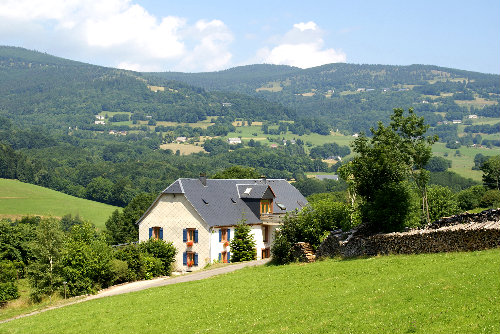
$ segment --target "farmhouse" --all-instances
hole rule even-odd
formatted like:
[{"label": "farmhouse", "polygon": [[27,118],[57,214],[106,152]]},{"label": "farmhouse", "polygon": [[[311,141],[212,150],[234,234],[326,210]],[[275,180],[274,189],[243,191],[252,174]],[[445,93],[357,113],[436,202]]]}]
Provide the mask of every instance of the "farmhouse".
[{"label": "farmhouse", "polygon": [[256,241],[257,259],[270,257],[270,246],[273,240],[275,231],[285,213],[307,206],[307,201],[296,188],[283,179],[208,179],[203,175],[198,179],[178,179],[163,191],[141,218],[136,222],[139,226],[139,241],[155,238],[172,242],[178,251],[176,259],[176,270],[181,271],[197,270],[214,261],[230,262],[231,256],[230,242],[237,224],[242,220],[251,226],[251,232]]},{"label": "farmhouse", "polygon": [[239,137],[235,138],[228,138],[227,141],[229,145],[233,145],[240,144],[242,143],[241,138],[237,138]]}]

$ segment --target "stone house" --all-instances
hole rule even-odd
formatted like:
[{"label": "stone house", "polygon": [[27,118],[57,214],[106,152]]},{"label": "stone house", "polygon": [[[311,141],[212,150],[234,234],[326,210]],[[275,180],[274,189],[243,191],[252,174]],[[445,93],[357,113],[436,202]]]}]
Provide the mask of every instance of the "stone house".
[{"label": "stone house", "polygon": [[257,259],[270,257],[270,247],[274,238],[274,233],[284,215],[307,205],[307,201],[300,192],[284,179],[209,179],[201,175],[199,179],[180,178],[165,189],[137,222],[139,226],[139,241],[145,241],[151,237],[172,242],[178,251],[175,267],[177,271],[191,271],[203,268],[207,264],[215,261],[230,262],[231,256],[230,242],[234,234],[235,227],[243,218],[251,227],[251,232],[256,242]]}]

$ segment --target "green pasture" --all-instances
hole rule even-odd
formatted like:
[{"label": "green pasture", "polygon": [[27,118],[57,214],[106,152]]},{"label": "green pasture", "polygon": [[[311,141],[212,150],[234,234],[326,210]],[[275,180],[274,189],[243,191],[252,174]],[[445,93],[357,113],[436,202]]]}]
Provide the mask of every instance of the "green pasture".
[{"label": "green pasture", "polygon": [[61,217],[67,214],[78,215],[84,219],[91,222],[101,229],[105,229],[105,221],[117,207],[101,203],[75,197],[46,188],[9,179],[0,179],[0,218],[9,218],[14,219],[29,215],[37,215],[47,217]]},{"label": "green pasture", "polygon": [[499,278],[500,248],[481,252],[386,256],[347,260],[331,259],[310,264],[296,264],[281,266],[250,267],[232,273],[203,280],[167,286],[84,302],[0,324],[0,333],[62,334],[67,333],[423,333],[500,333],[500,282]]},{"label": "green pasture", "polygon": [[[435,143],[432,148],[434,156],[440,156],[452,161],[452,167],[449,169],[464,177],[470,178],[476,181],[482,181],[482,171],[478,170],[472,170],[474,163],[474,158],[476,154],[482,154],[485,156],[492,156],[500,154],[500,148],[496,147],[493,149],[469,147],[462,146],[457,150],[460,152],[460,156],[456,155],[456,149],[449,149],[445,147],[446,143]],[[446,152],[449,155],[444,156]]]}]

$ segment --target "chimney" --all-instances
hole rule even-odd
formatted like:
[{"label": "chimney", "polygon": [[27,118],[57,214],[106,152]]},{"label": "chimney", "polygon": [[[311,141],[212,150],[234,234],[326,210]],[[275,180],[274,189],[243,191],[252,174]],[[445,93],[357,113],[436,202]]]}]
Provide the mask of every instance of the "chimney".
[{"label": "chimney", "polygon": [[267,179],[265,175],[261,175],[260,178],[263,183],[266,183],[267,181]]},{"label": "chimney", "polygon": [[206,173],[200,173],[199,179],[203,185],[204,186],[206,186],[207,182],[207,180]]}]

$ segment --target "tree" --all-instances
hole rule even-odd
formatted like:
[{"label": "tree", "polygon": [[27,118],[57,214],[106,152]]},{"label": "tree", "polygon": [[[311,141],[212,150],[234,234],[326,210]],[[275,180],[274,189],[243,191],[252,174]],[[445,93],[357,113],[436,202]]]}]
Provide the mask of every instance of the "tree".
[{"label": "tree", "polygon": [[74,225],[71,229],[69,237],[66,241],[61,256],[61,276],[67,283],[68,292],[70,296],[75,296],[83,294],[95,293],[100,289],[109,286],[113,278],[111,268],[111,264],[112,254],[111,247],[107,245],[103,238],[97,233],[94,226],[88,221],[78,225]]},{"label": "tree", "polygon": [[117,210],[115,210],[106,222],[106,226],[108,233],[109,244],[118,244],[132,242],[138,240],[138,227],[136,222],[144,213],[154,201],[157,198],[155,194],[142,193],[138,195],[125,207],[121,213]]},{"label": "tree", "polygon": [[256,168],[246,167],[237,165],[228,168],[222,171],[217,173],[212,176],[213,179],[256,179],[260,177],[260,174],[254,169]]},{"label": "tree", "polygon": [[362,221],[366,223],[376,231],[391,231],[401,229],[409,218],[411,213],[411,190],[403,183],[411,178],[415,182],[422,195],[422,211],[429,221],[426,188],[429,178],[429,173],[424,168],[431,156],[431,145],[436,141],[438,137],[423,137],[429,125],[425,125],[423,117],[417,117],[410,108],[406,117],[403,109],[394,109],[389,126],[385,126],[379,121],[377,129],[371,128],[372,138],[368,138],[363,133],[354,141],[353,146],[354,152],[358,154],[354,159],[339,169],[341,177],[351,185],[351,193],[361,196],[361,209]]},{"label": "tree", "polygon": [[42,219],[36,229],[36,237],[32,245],[32,252],[35,259],[28,269],[28,274],[32,288],[31,298],[36,301],[40,301],[43,295],[51,296],[57,289],[61,285],[62,281],[60,274],[61,264],[60,265],[61,252],[64,240],[64,235],[60,227],[60,223],[55,219]]},{"label": "tree", "polygon": [[238,223],[235,229],[234,236],[231,240],[230,245],[231,253],[231,261],[234,262],[248,261],[256,259],[256,251],[255,247],[256,243],[254,237],[250,234],[251,230],[250,226],[246,224],[244,219]]},{"label": "tree", "polygon": [[481,167],[481,169],[483,172],[483,183],[487,188],[492,189],[500,190],[500,155],[494,156],[485,161]]},{"label": "tree", "polygon": [[451,160],[448,160],[441,157],[431,157],[425,167],[423,167],[427,170],[431,172],[443,172],[447,170],[447,169],[451,167]]}]

